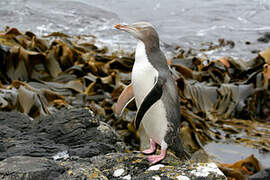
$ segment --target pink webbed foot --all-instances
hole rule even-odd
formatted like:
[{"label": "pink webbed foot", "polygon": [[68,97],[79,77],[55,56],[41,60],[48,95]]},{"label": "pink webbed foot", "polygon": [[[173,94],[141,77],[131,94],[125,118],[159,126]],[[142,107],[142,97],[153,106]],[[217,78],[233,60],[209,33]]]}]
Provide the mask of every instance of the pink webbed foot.
[{"label": "pink webbed foot", "polygon": [[151,154],[155,152],[156,148],[156,144],[151,138],[150,140],[150,149],[148,149],[141,152],[144,154]]},{"label": "pink webbed foot", "polygon": [[162,149],[161,152],[161,154],[159,155],[154,155],[150,156],[146,159],[148,159],[148,162],[149,160],[151,164],[155,164],[159,162],[165,158],[166,154],[166,149]]}]

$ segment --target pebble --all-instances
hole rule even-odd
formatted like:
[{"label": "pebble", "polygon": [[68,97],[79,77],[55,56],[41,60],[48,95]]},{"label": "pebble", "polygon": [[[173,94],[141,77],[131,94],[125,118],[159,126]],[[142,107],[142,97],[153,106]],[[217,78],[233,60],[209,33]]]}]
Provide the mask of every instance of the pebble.
[{"label": "pebble", "polygon": [[153,176],[152,178],[155,180],[160,180],[162,179],[158,176]]},{"label": "pebble", "polygon": [[162,167],[164,167],[164,165],[162,164],[159,164],[152,166],[148,168],[149,171],[154,170],[158,170]]},{"label": "pebble", "polygon": [[180,175],[176,177],[178,180],[190,180],[190,178],[186,176]]},{"label": "pebble", "polygon": [[131,175],[129,174],[123,177],[122,178],[122,179],[127,180],[131,180]]},{"label": "pebble", "polygon": [[114,171],[113,176],[115,177],[119,177],[123,174],[125,170],[121,168],[122,169],[118,169]]}]

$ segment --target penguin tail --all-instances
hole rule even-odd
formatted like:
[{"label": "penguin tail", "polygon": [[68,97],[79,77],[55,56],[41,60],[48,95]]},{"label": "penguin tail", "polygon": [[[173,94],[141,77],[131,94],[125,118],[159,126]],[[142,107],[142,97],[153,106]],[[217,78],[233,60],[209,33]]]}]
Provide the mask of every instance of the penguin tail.
[{"label": "penguin tail", "polygon": [[191,155],[185,150],[181,140],[179,136],[176,136],[175,140],[171,146],[170,148],[174,151],[175,155],[181,159],[185,160],[189,160],[191,157]]},{"label": "penguin tail", "polygon": [[190,160],[191,159],[191,155],[185,150],[183,149],[180,151],[174,151],[175,155],[182,160],[187,161],[185,160]]}]

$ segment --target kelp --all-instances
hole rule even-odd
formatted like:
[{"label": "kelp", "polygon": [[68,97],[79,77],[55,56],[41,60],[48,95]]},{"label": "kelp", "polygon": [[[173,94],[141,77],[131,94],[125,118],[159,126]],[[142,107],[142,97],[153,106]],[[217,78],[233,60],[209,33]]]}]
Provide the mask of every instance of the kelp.
[{"label": "kelp", "polygon": [[237,179],[238,180],[243,180],[247,178],[249,176],[255,174],[261,170],[262,168],[258,160],[254,155],[250,155],[250,156],[242,160],[238,161],[233,164],[218,164],[219,169],[221,169],[228,179],[229,180]]},{"label": "kelp", "polygon": [[[134,148],[138,147],[137,139],[141,139],[141,149],[146,147],[148,139],[144,134],[144,130],[140,128],[140,133],[136,132],[133,126],[133,121],[136,111],[136,107],[134,102],[129,105],[119,120],[114,114],[114,109],[116,101],[124,87],[130,83],[131,72],[134,61],[134,53],[128,54],[121,52],[108,52],[108,48],[98,48],[95,44],[95,36],[70,36],[57,31],[47,36],[39,37],[29,31],[23,33],[15,28],[8,28],[0,33],[0,111],[7,111],[17,110],[26,114],[35,119],[41,116],[45,116],[62,108],[68,108],[81,107],[91,109],[96,115],[101,116],[121,134],[127,143],[131,144]],[[206,56],[196,56],[192,49],[185,51],[178,47],[175,56],[169,60],[168,64],[177,83],[181,100],[181,111],[183,122],[181,127],[185,145],[191,151],[195,151],[210,141],[225,141],[229,139],[237,143],[244,143],[250,146],[270,151],[270,145],[269,140],[270,128],[258,129],[269,126],[270,116],[270,95],[269,91],[270,69],[269,59],[270,55],[270,48],[261,51],[256,58],[249,60],[244,60],[226,57],[211,60]],[[205,44],[201,51],[214,50],[227,46],[233,48],[233,42],[220,39],[218,44],[211,43]]]},{"label": "kelp", "polygon": [[[224,141],[228,139],[237,143],[243,143],[247,145],[267,151],[269,151],[268,145],[270,131],[267,127],[265,132],[257,131],[256,126],[264,126],[269,127],[269,104],[270,100],[269,91],[269,66],[267,63],[267,57],[260,54],[267,54],[270,49],[268,48],[257,55],[259,56],[249,61],[238,60],[226,57],[205,63],[205,59],[192,58],[187,66],[185,66],[187,60],[183,59],[184,63],[181,63],[182,59],[175,59],[171,61],[170,66],[180,73],[176,79],[181,98],[182,109],[182,114],[185,119],[189,121],[190,126],[197,135],[203,145],[207,140]],[[198,117],[194,117],[194,113],[203,118],[204,123],[199,122],[200,125],[193,125],[198,121]],[[243,125],[239,129],[238,126],[240,120]],[[198,133],[200,128],[203,133]],[[243,119],[251,119],[251,122]],[[257,122],[255,125],[252,121]],[[191,61],[194,64],[190,65]],[[240,119],[238,122],[236,118]],[[189,112],[187,116],[186,112]]]}]

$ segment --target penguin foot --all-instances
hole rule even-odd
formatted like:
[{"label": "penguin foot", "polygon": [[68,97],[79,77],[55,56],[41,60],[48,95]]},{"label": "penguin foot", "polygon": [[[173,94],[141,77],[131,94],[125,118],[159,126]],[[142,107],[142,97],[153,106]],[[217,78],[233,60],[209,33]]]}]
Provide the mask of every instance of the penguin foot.
[{"label": "penguin foot", "polygon": [[152,149],[148,149],[141,152],[144,153],[142,154],[148,155],[152,154],[156,151]]},{"label": "penguin foot", "polygon": [[154,155],[150,156],[147,158],[149,162],[150,160],[151,164],[151,165],[155,164],[159,162],[165,158],[166,154],[166,150],[161,150],[161,154],[159,155]]},{"label": "penguin foot", "polygon": [[150,149],[149,149],[142,151],[143,154],[147,154],[148,155],[154,153],[156,150],[156,142],[151,139],[150,140],[150,147],[151,145]]}]

